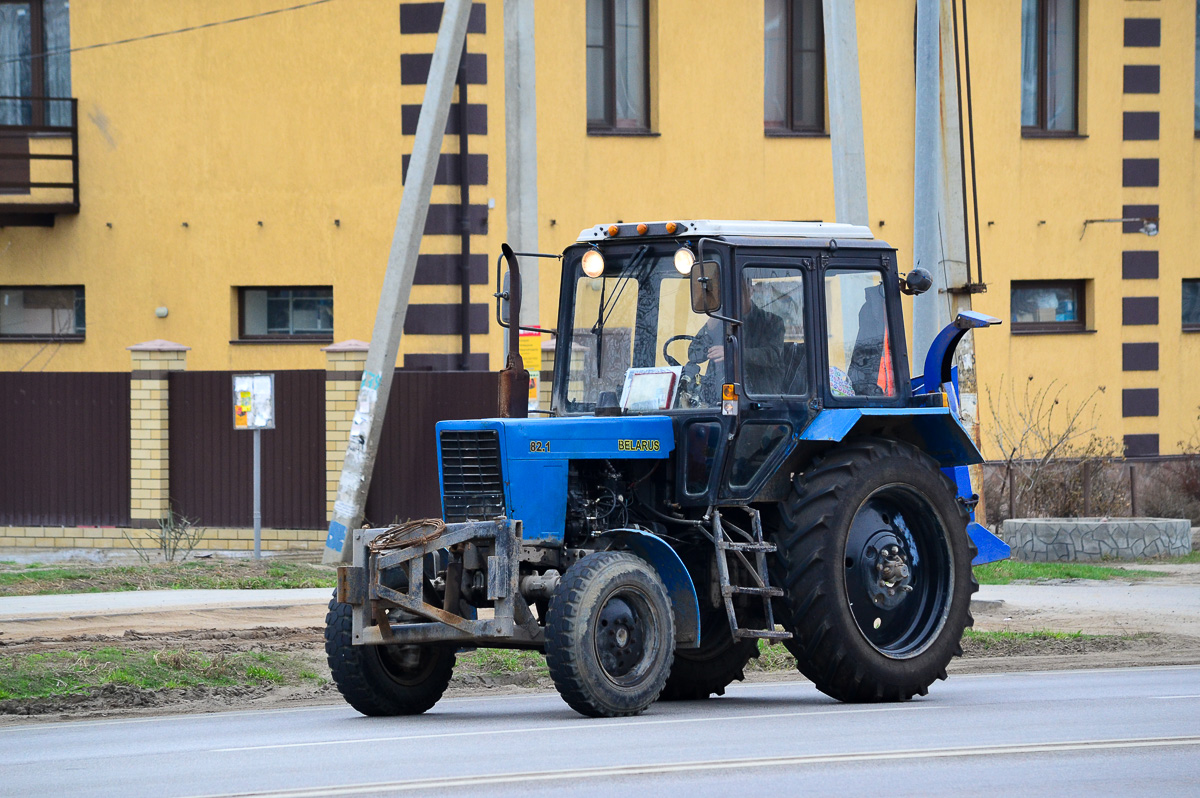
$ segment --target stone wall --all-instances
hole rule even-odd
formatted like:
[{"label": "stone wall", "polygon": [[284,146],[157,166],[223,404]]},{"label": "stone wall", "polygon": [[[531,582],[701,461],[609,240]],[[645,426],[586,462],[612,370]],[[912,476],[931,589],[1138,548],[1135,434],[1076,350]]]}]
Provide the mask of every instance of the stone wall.
[{"label": "stone wall", "polygon": [[1052,519],[1011,519],[1003,522],[1001,537],[1011,546],[1013,559],[1040,562],[1094,562],[1104,560],[1130,560],[1161,556],[1182,556],[1192,551],[1192,532],[1190,522],[1185,519],[1135,518],[1082,518]]}]

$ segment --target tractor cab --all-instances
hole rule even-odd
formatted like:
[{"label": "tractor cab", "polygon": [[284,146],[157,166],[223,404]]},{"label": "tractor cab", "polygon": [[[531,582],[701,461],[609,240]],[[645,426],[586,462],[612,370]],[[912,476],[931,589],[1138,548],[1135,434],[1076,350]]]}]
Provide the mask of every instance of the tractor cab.
[{"label": "tractor cab", "polygon": [[900,407],[911,394],[900,302],[901,285],[894,250],[861,226],[813,223],[686,221],[603,226],[586,229],[564,255],[552,402],[553,415],[670,416],[677,448],[675,502],[684,507],[752,501],[799,443],[801,434],[824,407]]}]

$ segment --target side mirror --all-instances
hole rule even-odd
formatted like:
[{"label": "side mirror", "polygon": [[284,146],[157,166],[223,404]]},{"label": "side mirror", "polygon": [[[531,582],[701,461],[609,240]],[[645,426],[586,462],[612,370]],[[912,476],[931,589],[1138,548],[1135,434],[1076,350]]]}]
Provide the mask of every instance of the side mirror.
[{"label": "side mirror", "polygon": [[511,272],[507,271],[503,273],[501,290],[496,294],[498,301],[499,311],[499,317],[502,324],[506,325],[510,323],[510,292]]},{"label": "side mirror", "polygon": [[905,277],[900,279],[900,288],[903,293],[909,295],[919,295],[929,290],[932,286],[932,277],[928,271],[920,267],[916,267]]},{"label": "side mirror", "polygon": [[690,273],[691,305],[694,312],[707,314],[721,310],[721,301],[719,283],[719,262],[711,261],[698,261],[693,266]]}]

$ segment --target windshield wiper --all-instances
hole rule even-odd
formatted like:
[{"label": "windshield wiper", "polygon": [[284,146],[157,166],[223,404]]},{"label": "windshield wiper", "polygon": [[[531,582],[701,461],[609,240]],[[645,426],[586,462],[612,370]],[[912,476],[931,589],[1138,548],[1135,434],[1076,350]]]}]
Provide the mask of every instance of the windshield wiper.
[{"label": "windshield wiper", "polygon": [[616,304],[629,280],[650,249],[649,245],[642,245],[635,253],[628,264],[620,274],[616,288],[611,296],[606,301],[604,293],[605,287],[605,282],[602,277],[601,294],[597,319],[590,332],[597,337],[597,378],[602,374],[603,352],[603,335],[604,327]]}]

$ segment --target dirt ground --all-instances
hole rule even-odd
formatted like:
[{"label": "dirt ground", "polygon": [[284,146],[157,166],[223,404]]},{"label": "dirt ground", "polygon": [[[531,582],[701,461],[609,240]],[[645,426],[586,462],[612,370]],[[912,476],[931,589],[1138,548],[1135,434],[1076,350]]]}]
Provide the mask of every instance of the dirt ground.
[{"label": "dirt ground", "polygon": [[[1191,614],[1131,612],[1125,617],[1109,603],[1093,617],[1069,601],[1059,606],[1044,598],[1032,609],[1004,600],[976,601],[973,606],[977,630],[1092,632],[1094,627],[1107,629],[1107,637],[1054,639],[964,640],[965,656],[952,662],[950,674],[1184,664],[1200,664],[1200,619]],[[244,652],[285,652],[308,659],[318,673],[327,673],[323,649],[324,603],[312,601],[296,606],[200,609],[177,612],[35,618],[0,625],[0,655],[115,645],[152,650],[187,649],[208,654]],[[29,701],[0,701],[0,725],[72,718],[207,712],[255,708],[274,708],[341,703],[341,698],[331,684],[308,687],[236,687],[154,691],[108,686],[91,695]],[[447,695],[517,694],[554,689],[548,678],[534,671],[496,675],[472,665],[460,665]],[[1107,591],[1120,600],[1122,590],[1155,590],[1154,586],[1117,582],[1041,586],[1078,589],[1041,591],[1037,594],[1071,596],[1084,590]],[[1151,566],[1168,571],[1156,586],[1200,586],[1200,566]],[[794,672],[747,670],[748,682],[803,678]]]}]

